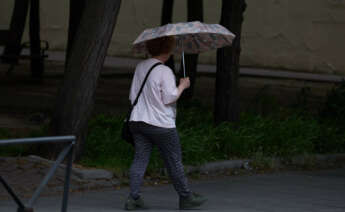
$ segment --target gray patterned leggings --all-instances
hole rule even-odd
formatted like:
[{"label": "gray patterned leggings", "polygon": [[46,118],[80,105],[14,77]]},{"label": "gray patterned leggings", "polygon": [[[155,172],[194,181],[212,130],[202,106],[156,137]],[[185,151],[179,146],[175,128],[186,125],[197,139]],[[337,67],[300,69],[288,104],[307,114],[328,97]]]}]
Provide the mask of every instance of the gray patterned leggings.
[{"label": "gray patterned leggings", "polygon": [[135,199],[140,196],[140,187],[143,181],[143,179],[149,160],[152,149],[156,144],[162,156],[175,189],[180,196],[188,196],[191,192],[188,187],[187,179],[186,179],[182,162],[181,148],[178,134],[176,128],[163,128],[150,125],[143,122],[130,122],[130,129],[134,137],[135,145],[135,155],[130,170],[130,195]]}]

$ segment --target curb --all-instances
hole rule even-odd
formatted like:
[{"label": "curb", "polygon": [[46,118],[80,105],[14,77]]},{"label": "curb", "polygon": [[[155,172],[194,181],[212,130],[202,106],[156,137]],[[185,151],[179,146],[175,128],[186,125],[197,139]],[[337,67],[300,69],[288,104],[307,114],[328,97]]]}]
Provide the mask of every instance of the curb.
[{"label": "curb", "polygon": [[[313,164],[318,163],[334,163],[340,161],[345,161],[345,153],[341,153],[339,154],[324,154],[302,155],[296,156],[290,159],[286,160],[279,158],[265,158],[264,161],[270,161],[270,166],[277,169],[282,168],[293,165],[301,166]],[[259,160],[247,159],[240,160],[233,160],[219,161],[207,163],[199,166],[185,166],[185,174],[197,173],[201,173],[206,174],[220,172],[231,169],[242,169],[251,170],[253,169],[252,164]],[[109,180],[114,177],[112,172],[102,169],[81,169],[74,167],[72,169],[73,174],[80,179],[85,180]],[[34,155],[30,155],[29,158],[33,160],[39,161],[51,164],[55,162]],[[65,168],[65,164],[60,164],[59,168]],[[164,167],[164,173],[168,173]]]},{"label": "curb", "polygon": [[[340,161],[345,161],[345,153],[338,154],[330,154],[322,155],[324,154],[304,155],[296,156],[291,159],[287,160],[279,158],[267,158],[267,160],[272,162],[271,165],[274,168],[282,168],[293,165],[303,166],[304,165],[309,165],[315,163],[334,163]],[[199,166],[185,166],[185,170],[186,174],[189,174],[197,172],[199,173],[208,174],[214,172],[219,172],[230,169],[240,169],[242,168],[247,170],[251,170],[254,168],[250,165],[256,160],[247,159],[242,160],[233,160],[213,162],[209,163]]]},{"label": "curb", "polygon": [[186,174],[195,173],[193,172],[206,173],[223,171],[229,169],[235,169],[247,167],[251,160],[247,159],[249,160],[236,160],[220,161],[208,163],[200,166],[186,166],[185,169]]},{"label": "curb", "polygon": [[[76,177],[80,179],[81,180],[111,180],[113,177],[113,173],[109,171],[102,169],[82,169],[75,167],[72,166],[72,173],[73,177]],[[41,162],[48,164],[50,164],[50,165],[54,163],[55,162],[50,160],[34,155],[29,155],[28,158],[34,161]],[[67,166],[63,164],[60,164],[59,167],[63,169]]]}]

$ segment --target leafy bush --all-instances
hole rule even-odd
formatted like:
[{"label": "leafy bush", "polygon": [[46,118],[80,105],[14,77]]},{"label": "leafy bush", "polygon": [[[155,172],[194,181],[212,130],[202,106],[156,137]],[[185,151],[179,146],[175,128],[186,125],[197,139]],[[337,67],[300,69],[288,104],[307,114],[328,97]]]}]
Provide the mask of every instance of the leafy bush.
[{"label": "leafy bush", "polygon": [[[259,115],[252,113],[242,113],[239,124],[223,123],[218,126],[214,125],[211,111],[207,108],[200,107],[198,103],[194,103],[188,106],[183,105],[178,111],[177,124],[182,146],[183,161],[185,165],[197,165],[212,161],[242,158],[258,158],[277,157],[288,158],[297,155],[316,153],[336,153],[345,152],[345,135],[344,126],[339,123],[341,119],[331,119],[332,116],[322,117],[303,115],[293,110],[280,110],[266,116]],[[101,114],[92,119],[89,123],[89,133],[85,144],[82,164],[90,166],[112,169],[121,175],[126,173],[132,161],[133,155],[133,147],[120,139],[120,132],[124,117]],[[1,147],[0,156],[14,156],[32,154],[33,146],[16,145]],[[156,147],[151,156],[148,172],[155,172],[163,167],[163,162]],[[38,130],[32,131],[28,137],[46,136],[47,131],[46,126]],[[8,130],[0,129],[0,139],[11,138],[11,134]],[[336,105],[341,105],[339,100]]]},{"label": "leafy bush", "polygon": [[[0,151],[0,155],[3,156],[18,156],[27,154],[28,150],[29,149],[27,145],[4,145],[6,146],[1,146]],[[13,136],[9,130],[0,128],[0,139],[11,139]]]},{"label": "leafy bush", "polygon": [[319,130],[319,126],[315,121],[305,120],[298,117],[292,117],[282,120],[277,120],[272,118],[252,115],[242,115],[242,118],[238,128],[234,128],[231,124],[224,124],[215,128],[217,137],[214,141],[218,151],[222,151],[229,157],[251,158],[252,157],[259,152],[266,156],[273,157],[287,157],[299,154],[310,153],[313,151],[313,143],[317,138],[317,131]]},{"label": "leafy bush", "polygon": [[344,127],[345,121],[345,81],[342,81],[339,85],[332,89],[328,94],[326,100],[322,109],[320,113],[320,117],[323,119],[327,119],[332,121],[336,121],[338,124],[342,124]]},{"label": "leafy bush", "polygon": [[122,117],[108,116],[103,114],[98,116],[90,121],[89,128],[89,132],[85,146],[85,152],[82,163],[92,166],[109,168],[113,168],[121,170],[129,166],[133,153],[133,148],[128,144],[121,140],[120,135],[120,131],[122,124]]},{"label": "leafy bush", "polygon": [[[273,114],[269,116],[264,116],[247,113],[242,114],[240,123],[236,127],[230,123],[224,123],[218,126],[214,126],[213,121],[212,114],[209,110],[201,109],[197,107],[189,107],[188,109],[180,108],[177,120],[178,131],[181,139],[183,159],[185,165],[194,165],[201,164],[212,161],[236,158],[254,158],[258,155],[262,155],[262,157],[277,157],[288,158],[297,155],[315,153],[345,152],[345,134],[335,125],[326,125],[318,121],[317,117],[305,117],[292,113],[285,117],[279,115]],[[123,117],[100,115],[91,121],[89,135],[85,146],[86,154],[83,161],[84,164],[101,167],[114,168],[118,171],[122,171],[127,170],[131,163],[133,155],[133,147],[126,143],[120,139],[120,131],[122,124]],[[157,150],[152,153],[148,171],[156,170],[164,166]]]},{"label": "leafy bush", "polygon": [[10,132],[8,130],[0,128],[0,139],[7,139],[11,137],[10,134]]}]

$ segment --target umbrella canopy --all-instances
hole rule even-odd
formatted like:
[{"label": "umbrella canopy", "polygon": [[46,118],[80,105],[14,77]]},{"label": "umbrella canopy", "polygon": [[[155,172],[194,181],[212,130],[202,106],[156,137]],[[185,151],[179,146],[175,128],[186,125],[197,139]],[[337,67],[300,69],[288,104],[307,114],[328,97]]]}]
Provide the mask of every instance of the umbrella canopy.
[{"label": "umbrella canopy", "polygon": [[148,29],[141,33],[138,38],[134,41],[133,45],[133,49],[135,53],[147,53],[146,45],[146,41],[166,36],[175,36],[177,45],[174,53],[179,53],[183,52],[190,53],[199,53],[231,45],[235,35],[228,30],[224,27],[218,24],[205,24],[198,21],[193,22],[187,22],[181,23],[169,24],[159,27]]}]

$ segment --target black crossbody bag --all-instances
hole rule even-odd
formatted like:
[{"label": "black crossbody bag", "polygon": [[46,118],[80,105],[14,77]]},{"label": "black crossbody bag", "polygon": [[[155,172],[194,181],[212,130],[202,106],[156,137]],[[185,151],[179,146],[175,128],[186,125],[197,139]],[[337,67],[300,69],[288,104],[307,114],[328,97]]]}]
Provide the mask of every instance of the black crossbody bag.
[{"label": "black crossbody bag", "polygon": [[149,75],[154,68],[159,65],[163,63],[160,62],[157,62],[152,66],[146,75],[144,80],[141,86],[136,98],[134,102],[130,107],[129,112],[128,112],[125,120],[124,121],[122,129],[122,133],[121,135],[122,139],[131,144],[134,146],[134,139],[129,127],[129,122],[132,111],[134,107],[138,102],[139,97],[142,92],[144,86],[147,80]]}]

